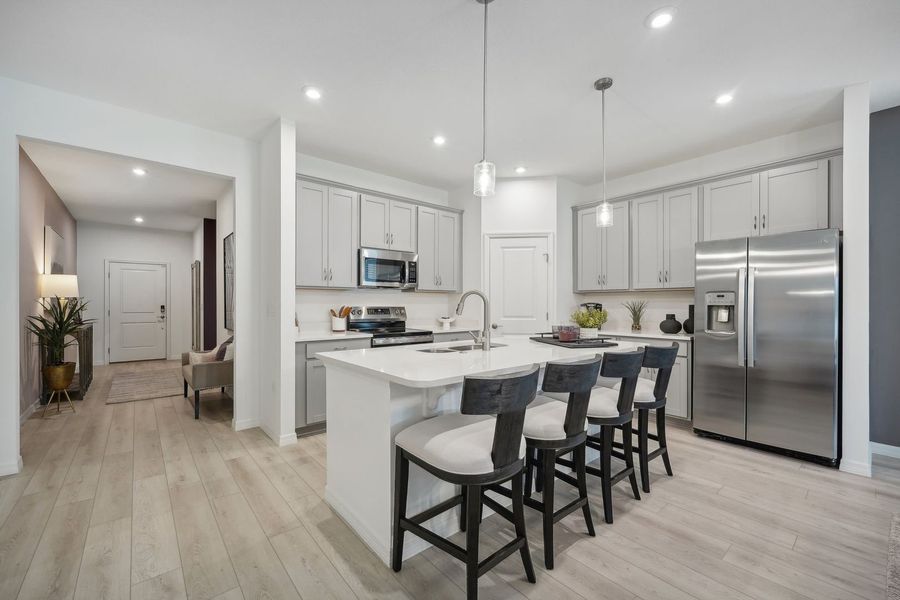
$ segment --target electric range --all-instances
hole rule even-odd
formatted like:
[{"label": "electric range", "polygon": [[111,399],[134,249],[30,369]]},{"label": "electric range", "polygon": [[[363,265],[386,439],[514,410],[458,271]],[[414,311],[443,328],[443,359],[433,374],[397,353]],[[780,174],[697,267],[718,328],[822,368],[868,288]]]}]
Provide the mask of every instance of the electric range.
[{"label": "electric range", "polygon": [[415,344],[432,343],[434,340],[432,331],[406,328],[406,312],[405,307],[361,306],[353,306],[348,319],[348,330],[372,334],[372,347],[380,347]]}]

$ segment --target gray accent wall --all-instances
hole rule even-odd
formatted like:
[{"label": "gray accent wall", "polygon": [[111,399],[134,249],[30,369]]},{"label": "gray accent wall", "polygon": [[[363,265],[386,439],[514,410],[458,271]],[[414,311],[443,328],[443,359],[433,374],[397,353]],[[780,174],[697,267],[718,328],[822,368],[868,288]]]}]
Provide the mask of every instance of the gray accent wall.
[{"label": "gray accent wall", "polygon": [[870,119],[870,348],[870,441],[900,447],[900,319],[898,313],[900,306],[900,106],[873,113]]}]

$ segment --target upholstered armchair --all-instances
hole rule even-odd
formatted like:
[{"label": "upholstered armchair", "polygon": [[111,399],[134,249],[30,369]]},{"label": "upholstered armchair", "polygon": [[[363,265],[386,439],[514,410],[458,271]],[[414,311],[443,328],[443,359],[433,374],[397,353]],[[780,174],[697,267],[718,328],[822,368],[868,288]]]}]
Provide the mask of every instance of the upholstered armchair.
[{"label": "upholstered armchair", "polygon": [[188,387],[194,390],[194,409],[195,419],[199,419],[200,403],[200,391],[208,389],[221,388],[223,392],[225,387],[233,384],[234,362],[228,351],[221,360],[217,360],[217,353],[221,356],[218,348],[207,352],[187,352],[182,354],[182,370],[184,381],[184,397],[188,398]]}]

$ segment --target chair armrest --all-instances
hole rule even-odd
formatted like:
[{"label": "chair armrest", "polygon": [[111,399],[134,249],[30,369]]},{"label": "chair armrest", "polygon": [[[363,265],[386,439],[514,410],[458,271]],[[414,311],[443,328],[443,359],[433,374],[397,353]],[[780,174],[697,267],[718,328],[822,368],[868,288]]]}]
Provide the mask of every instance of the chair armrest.
[{"label": "chair armrest", "polygon": [[227,386],[233,384],[233,360],[219,361],[200,363],[192,365],[192,387],[195,389],[202,389]]},{"label": "chair armrest", "polygon": [[190,364],[190,352],[183,352],[181,355],[181,365],[184,366]]}]

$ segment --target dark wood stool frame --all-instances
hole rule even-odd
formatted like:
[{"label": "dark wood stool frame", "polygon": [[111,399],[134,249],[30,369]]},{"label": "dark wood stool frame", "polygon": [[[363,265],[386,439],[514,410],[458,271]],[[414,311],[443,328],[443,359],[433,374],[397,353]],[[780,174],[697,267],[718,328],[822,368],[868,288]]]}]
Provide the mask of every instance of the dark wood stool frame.
[{"label": "dark wood stool frame", "polygon": [[[518,550],[521,555],[528,582],[536,582],[526,535],[523,498],[524,462],[519,456],[526,407],[535,398],[540,367],[534,365],[528,372],[504,376],[464,379],[460,413],[472,415],[496,415],[492,450],[493,472],[475,475],[464,475],[445,471],[431,465],[399,447],[395,446],[392,569],[397,572],[401,571],[404,533],[409,531],[466,564],[467,599],[477,600],[478,578]],[[461,486],[461,493],[414,516],[407,516],[406,511],[410,462],[414,463],[440,479]],[[483,505],[487,505],[515,526],[516,538],[479,562],[479,532]],[[461,506],[461,529],[466,532],[466,548],[462,547],[426,529],[422,524],[457,505]],[[512,511],[485,495],[485,490],[511,480]]]},{"label": "dark wood stool frame", "polygon": [[[524,504],[543,513],[544,562],[547,570],[554,569],[553,524],[581,507],[589,536],[595,536],[589,503],[586,478],[586,445],[587,434],[585,425],[591,390],[596,382],[602,360],[599,355],[594,358],[577,362],[559,363],[547,363],[542,386],[544,392],[569,394],[564,423],[565,438],[554,440],[537,439],[527,437],[525,499]],[[554,512],[554,486],[557,478],[577,488],[580,496]],[[570,453],[575,464],[576,478],[555,468],[557,459]],[[541,478],[542,501],[538,501],[530,497],[534,467],[538,467]]]},{"label": "dark wood stool frame", "polygon": [[[601,426],[598,435],[587,434],[586,446],[601,452],[601,465],[599,469],[589,465],[585,467],[586,473],[600,477],[605,521],[609,524],[613,523],[612,486],[628,477],[635,499],[641,500],[633,461],[632,440],[633,399],[644,355],[643,349],[630,352],[604,353],[600,371],[600,376],[612,378],[621,378],[617,404],[618,416],[601,418],[588,416],[588,424]],[[622,427],[624,453],[621,457],[625,462],[625,468],[617,473],[612,474],[611,461],[614,452],[613,445],[616,427]],[[559,458],[556,463],[572,468],[577,468],[575,461]]]},{"label": "dark wood stool frame", "polygon": [[[665,421],[665,410],[667,398],[667,392],[673,367],[676,359],[679,346],[677,342],[673,342],[671,346],[664,347],[656,346],[646,346],[643,367],[657,369],[657,373],[653,392],[654,402],[636,402],[634,406],[638,413],[638,448],[632,448],[633,452],[638,454],[642,488],[643,492],[650,494],[649,462],[661,456],[668,476],[673,476],[667,447]],[[649,410],[655,410],[656,434],[649,433]],[[657,441],[658,448],[649,452],[649,440]],[[615,447],[624,449],[623,444],[616,442]],[[618,453],[613,455],[623,458]]]}]

